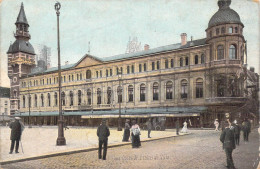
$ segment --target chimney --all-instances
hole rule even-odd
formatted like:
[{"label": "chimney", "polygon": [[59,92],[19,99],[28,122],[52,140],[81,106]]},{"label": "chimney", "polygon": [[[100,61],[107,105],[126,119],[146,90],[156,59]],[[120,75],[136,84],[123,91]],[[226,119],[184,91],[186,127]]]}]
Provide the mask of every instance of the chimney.
[{"label": "chimney", "polygon": [[149,45],[147,44],[144,45],[144,50],[147,51],[145,50],[149,50]]},{"label": "chimney", "polygon": [[254,67],[250,67],[250,71],[252,72],[256,71],[254,69]]},{"label": "chimney", "polygon": [[187,34],[186,33],[182,33],[181,36],[181,44],[182,46],[187,44]]}]

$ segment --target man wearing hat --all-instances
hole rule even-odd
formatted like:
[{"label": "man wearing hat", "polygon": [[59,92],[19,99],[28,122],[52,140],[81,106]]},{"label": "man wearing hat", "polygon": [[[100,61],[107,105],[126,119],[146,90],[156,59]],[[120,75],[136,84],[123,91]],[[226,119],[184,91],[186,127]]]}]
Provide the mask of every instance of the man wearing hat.
[{"label": "man wearing hat", "polygon": [[22,118],[19,117],[15,117],[15,121],[13,123],[12,121],[9,127],[11,128],[11,134],[10,138],[11,142],[11,146],[9,154],[12,154],[13,152],[15,142],[16,144],[15,149],[15,153],[19,153],[18,151],[19,147],[19,143],[21,136],[23,127],[19,120]]},{"label": "man wearing hat", "polygon": [[102,151],[102,147],[104,144],[103,156],[103,160],[106,160],[107,148],[108,138],[110,134],[109,128],[106,125],[106,121],[107,120],[103,119],[101,124],[98,128],[97,131],[97,135],[99,138],[99,144],[98,155],[99,159],[102,159],[101,153]]}]

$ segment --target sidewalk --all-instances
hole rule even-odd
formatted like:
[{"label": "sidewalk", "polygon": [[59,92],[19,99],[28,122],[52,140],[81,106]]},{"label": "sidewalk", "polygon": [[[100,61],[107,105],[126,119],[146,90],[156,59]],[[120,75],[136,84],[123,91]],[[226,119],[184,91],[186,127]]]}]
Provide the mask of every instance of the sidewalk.
[{"label": "sidewalk", "polygon": [[[10,138],[10,129],[7,127],[0,127],[0,141],[1,152],[0,163],[15,161],[23,161],[23,159],[31,159],[44,158],[64,154],[74,153],[79,152],[96,150],[98,145],[98,138],[96,135],[96,128],[71,128],[63,131],[66,139],[66,146],[56,146],[56,141],[58,134],[58,129],[56,126],[48,127],[41,127],[33,126],[33,128],[25,128],[22,137],[22,144],[24,153],[22,153],[21,144],[20,145],[18,154],[9,154],[10,146],[11,143]],[[141,141],[147,141],[154,140],[167,137],[173,137],[177,135],[174,129],[163,131],[151,131],[151,139],[147,139],[147,131],[141,131]],[[110,136],[107,144],[111,147],[122,146],[120,145],[130,144],[130,142],[122,142],[123,131],[118,131],[114,128],[110,128]],[[181,133],[180,135],[185,135]]]}]

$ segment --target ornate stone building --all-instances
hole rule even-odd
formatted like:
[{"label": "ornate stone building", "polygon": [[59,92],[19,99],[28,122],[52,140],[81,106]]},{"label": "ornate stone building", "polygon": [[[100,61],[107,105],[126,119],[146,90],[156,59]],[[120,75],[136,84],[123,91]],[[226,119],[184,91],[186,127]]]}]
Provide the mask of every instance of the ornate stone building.
[{"label": "ornate stone building", "polygon": [[[138,118],[140,124],[147,119],[152,116],[155,124],[165,123],[167,127],[172,127],[177,117],[184,121],[190,119],[193,126],[211,126],[216,118],[223,120],[228,112],[231,120],[246,117],[254,118],[254,112],[249,112],[246,108],[250,96],[247,86],[248,74],[256,90],[258,75],[246,69],[245,40],[243,34],[243,25],[238,14],[230,8],[231,0],[218,0],[219,10],[211,17],[206,32],[206,38],[197,40],[188,41],[185,33],[181,34],[181,43],[173,44],[152,49],[147,44],[143,51],[102,58],[98,58],[87,54],[75,64],[62,66],[62,92],[61,96],[64,119],[68,125],[98,125],[98,118],[109,118],[110,125],[116,125],[120,111],[122,118]],[[18,94],[20,102],[20,111],[19,115],[23,117],[25,124],[30,120],[34,124],[56,125],[58,113],[58,68],[52,68],[40,73],[35,72],[23,77],[23,71],[18,75],[21,79],[17,85],[20,84],[20,89]],[[10,78],[14,78],[13,71],[20,72],[22,66],[26,67],[28,71],[24,75],[28,73],[30,69],[34,64],[23,61],[23,64],[10,64]],[[32,46],[30,52],[19,51],[18,58],[23,58],[22,53],[32,59],[34,55]],[[10,62],[14,56],[13,52],[8,51]],[[23,42],[28,42],[29,37],[22,35]],[[257,95],[251,98],[258,104]],[[28,23],[21,22],[28,29]],[[11,87],[11,96],[15,88]],[[26,28],[23,34],[28,33]],[[255,92],[251,87],[251,93]]]},{"label": "ornate stone building", "polygon": [[10,84],[11,88],[10,93],[10,108],[11,114],[14,114],[19,112],[20,108],[20,102],[19,98],[20,92],[20,79],[27,76],[31,71],[31,70],[35,65],[35,56],[34,49],[30,43],[29,40],[31,38],[28,30],[29,26],[24,10],[24,7],[22,2],[19,14],[15,23],[16,27],[16,32],[14,35],[16,39],[16,40],[12,45],[11,43],[7,53],[8,57],[8,76],[10,79]]}]

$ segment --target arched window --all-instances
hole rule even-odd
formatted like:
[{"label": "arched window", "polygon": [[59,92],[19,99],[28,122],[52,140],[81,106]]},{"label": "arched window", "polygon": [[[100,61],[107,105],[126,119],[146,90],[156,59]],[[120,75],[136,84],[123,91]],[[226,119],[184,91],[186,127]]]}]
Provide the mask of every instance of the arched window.
[{"label": "arched window", "polygon": [[237,59],[236,50],[236,46],[234,45],[230,45],[229,50],[229,58],[232,59]]},{"label": "arched window", "polygon": [[183,58],[180,58],[180,67],[184,66],[183,65]]},{"label": "arched window", "polygon": [[25,96],[23,96],[23,108],[25,108]]},{"label": "arched window", "polygon": [[77,74],[77,82],[79,79],[79,74]]},{"label": "arched window", "polygon": [[59,105],[58,104],[57,92],[56,91],[54,95],[55,101],[55,106]]},{"label": "arched window", "polygon": [[219,31],[220,32],[218,27],[216,30],[216,35],[219,35]]},{"label": "arched window", "polygon": [[111,68],[110,70],[110,76],[114,75],[113,74],[113,72]]},{"label": "arched window", "polygon": [[142,64],[139,64],[139,72],[142,72]]},{"label": "arched window", "polygon": [[165,62],[165,69],[169,68],[168,67],[168,59],[166,59]]},{"label": "arched window", "polygon": [[172,99],[172,98],[173,93],[172,95],[173,88],[172,90],[173,84],[171,81],[168,81],[166,84],[166,99]]},{"label": "arched window", "polygon": [[187,80],[182,80],[181,83],[181,97],[182,99],[186,99],[188,95],[188,84]]},{"label": "arched window", "polygon": [[235,33],[238,33],[238,27],[235,27]]},{"label": "arched window", "polygon": [[217,60],[225,59],[224,58],[224,46],[223,45],[219,45],[217,48]]},{"label": "arched window", "polygon": [[80,72],[80,80],[82,80],[82,74]]},{"label": "arched window", "polygon": [[156,81],[153,85],[153,98],[154,102],[155,100],[159,100],[159,85]]},{"label": "arched window", "polygon": [[224,34],[225,32],[225,27],[222,27],[221,30],[221,34]]},{"label": "arched window", "polygon": [[86,79],[91,79],[91,70],[87,70],[86,75]]},{"label": "arched window", "polygon": [[[72,81],[74,81],[74,75],[72,75]],[[54,83],[55,83],[55,82],[54,81]]]},{"label": "arched window", "polygon": [[145,88],[145,84],[141,84],[140,87],[140,101],[145,101],[145,94],[146,92]]},{"label": "arched window", "polygon": [[41,106],[44,107],[44,96],[45,95],[41,94]]},{"label": "arched window", "polygon": [[101,89],[99,87],[97,90],[97,104],[101,104]]},{"label": "arched window", "polygon": [[71,80],[71,76],[69,74],[69,83]]},{"label": "arched window", "polygon": [[13,92],[13,96],[16,97],[17,97],[17,91],[15,89]]},{"label": "arched window", "polygon": [[106,77],[108,77],[108,69],[106,69]]},{"label": "arched window", "polygon": [[175,67],[174,66],[174,59],[171,59],[171,68]]},{"label": "arched window", "polygon": [[70,91],[70,106],[73,106],[73,91]]},{"label": "arched window", "polygon": [[89,88],[87,91],[87,97],[88,103],[87,101],[88,105],[91,105],[91,90]]},{"label": "arched window", "polygon": [[29,93],[28,98],[28,106],[31,107],[31,95]]},{"label": "arched window", "polygon": [[130,102],[133,102],[133,85],[129,85],[128,88],[128,99],[129,97],[128,101]]},{"label": "arched window", "polygon": [[155,64],[156,63],[152,62],[152,70],[155,70]]},{"label": "arched window", "polygon": [[[134,73],[135,72],[134,67],[134,65],[132,65],[132,73]],[[122,70],[121,71],[122,73]]]},{"label": "arched window", "polygon": [[51,100],[50,93],[48,93],[48,105],[50,108],[51,104]]},{"label": "arched window", "polygon": [[130,66],[127,66],[127,74],[131,73],[130,72]]},{"label": "arched window", "polygon": [[204,64],[205,62],[205,55],[203,53],[201,56],[201,64]]},{"label": "arched window", "polygon": [[144,71],[146,71],[146,63],[144,63]]},{"label": "arched window", "polygon": [[61,94],[61,98],[62,106],[65,106],[65,92],[62,92]]},{"label": "arched window", "polygon": [[83,101],[81,99],[82,95],[81,90],[78,90],[78,105],[81,105],[81,101]]},{"label": "arched window", "polygon": [[118,99],[118,103],[122,103],[122,87],[120,86],[118,86],[117,91]]},{"label": "arched window", "polygon": [[199,59],[198,55],[195,55],[195,64],[198,64],[199,63]]},{"label": "arched window", "polygon": [[34,100],[34,107],[37,107],[37,95],[35,93]]},{"label": "arched window", "polygon": [[108,86],[107,91],[107,104],[111,104],[112,91],[110,86],[109,88]]},{"label": "arched window", "polygon": [[229,33],[233,33],[233,27],[230,27],[229,29]]},{"label": "arched window", "polygon": [[117,66],[116,70],[118,76],[119,73],[119,68]]},{"label": "arched window", "polygon": [[203,79],[200,78],[196,80],[196,98],[203,98]]},{"label": "arched window", "polygon": [[100,70],[100,78],[102,78],[102,70]]},{"label": "arched window", "polygon": [[160,61],[157,61],[157,70],[161,69],[160,68]]},{"label": "arched window", "polygon": [[189,65],[189,58],[187,56],[185,59],[185,64],[186,66]]}]

